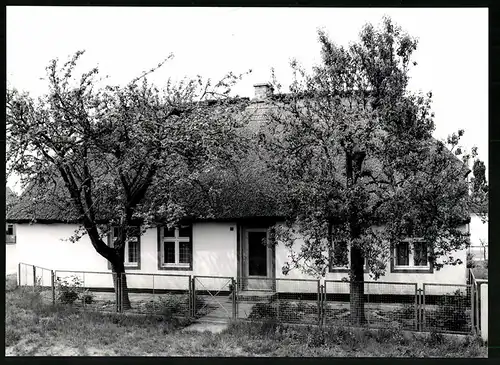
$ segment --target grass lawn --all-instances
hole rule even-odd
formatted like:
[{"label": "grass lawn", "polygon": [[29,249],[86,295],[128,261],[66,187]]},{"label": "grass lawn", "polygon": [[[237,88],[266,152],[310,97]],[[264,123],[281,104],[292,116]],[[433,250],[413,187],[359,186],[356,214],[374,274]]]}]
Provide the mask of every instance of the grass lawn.
[{"label": "grass lawn", "polygon": [[315,327],[290,327],[268,322],[259,324],[239,323],[231,324],[228,329],[218,334],[181,331],[189,322],[180,320],[140,316],[126,316],[110,313],[83,312],[67,307],[58,306],[54,307],[43,302],[38,294],[20,288],[6,292],[6,320],[5,343],[7,356],[52,356],[258,356],[316,356],[339,357],[350,356],[447,357],[487,357],[487,349],[476,339],[468,337],[464,340],[449,339],[437,334],[424,339],[406,335],[396,329],[384,330],[377,332],[339,328],[321,330]]}]

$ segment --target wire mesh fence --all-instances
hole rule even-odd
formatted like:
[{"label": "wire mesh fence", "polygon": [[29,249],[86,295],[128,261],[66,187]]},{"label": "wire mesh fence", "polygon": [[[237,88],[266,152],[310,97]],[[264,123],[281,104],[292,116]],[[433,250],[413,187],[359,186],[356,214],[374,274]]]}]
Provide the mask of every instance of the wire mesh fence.
[{"label": "wire mesh fence", "polygon": [[354,282],[334,280],[255,278],[245,278],[138,273],[130,272],[120,275],[109,272],[97,272],[62,270],[54,270],[23,263],[18,267],[18,282],[20,286],[39,293],[45,303],[63,305],[89,310],[150,314],[210,321],[226,321],[230,319],[240,319],[259,322],[271,320],[282,323],[335,326],[366,326],[376,328],[396,327],[409,330],[455,333],[479,332],[481,317],[479,293],[479,285],[424,284],[421,290],[416,283],[384,282]]},{"label": "wire mesh fence", "polygon": [[393,282],[355,282],[326,280],[324,288],[323,315],[322,321],[326,325],[363,325],[376,328],[398,327],[404,329],[417,329],[418,313],[417,290],[417,284]]},{"label": "wire mesh fence", "polygon": [[53,271],[49,269],[29,264],[19,263],[18,268],[18,280],[19,286],[29,288],[35,292],[39,293],[44,303],[49,303],[53,302],[54,293],[53,276]]},{"label": "wire mesh fence", "polygon": [[[244,290],[238,293],[237,298],[237,317],[241,319],[246,319],[256,321],[262,321],[271,320],[284,323],[319,324],[320,305],[319,300],[319,280],[297,279],[284,279],[240,278],[239,281],[243,281],[248,283],[248,290]],[[256,291],[251,289],[256,287],[267,288],[267,290]]]},{"label": "wire mesh fence", "polygon": [[439,284],[433,284],[425,283],[423,286],[423,329],[427,331],[431,331],[451,333],[469,333],[473,331],[473,311],[472,309],[473,301],[471,300],[473,287],[469,285]]},{"label": "wire mesh fence", "polygon": [[[122,310],[134,313],[160,315],[167,317],[187,317],[191,315],[191,275],[185,275],[157,274],[135,273],[127,273],[121,275],[121,289],[119,293],[121,296]],[[126,305],[129,301],[130,306]]]},{"label": "wire mesh fence", "polygon": [[86,310],[93,310],[113,312],[118,310],[117,305],[117,298],[114,288],[114,284],[116,275],[110,272],[94,272],[66,270],[54,270],[55,298],[55,303],[62,305],[69,305]]}]

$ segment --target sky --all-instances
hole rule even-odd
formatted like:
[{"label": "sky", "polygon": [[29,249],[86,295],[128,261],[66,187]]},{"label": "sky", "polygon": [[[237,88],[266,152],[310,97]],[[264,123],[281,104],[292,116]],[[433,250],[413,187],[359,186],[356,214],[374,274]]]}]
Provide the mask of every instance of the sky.
[{"label": "sky", "polygon": [[[58,58],[63,61],[80,49],[86,51],[79,64],[83,72],[98,64],[101,75],[108,75],[110,83],[123,84],[156,65],[170,54],[174,53],[174,59],[168,62],[150,78],[160,86],[169,77],[176,79],[198,75],[216,80],[221,78],[228,72],[242,73],[252,70],[233,90],[239,95],[253,97],[253,84],[270,81],[270,69],[274,68],[279,81],[286,88],[291,80],[290,59],[296,59],[309,69],[319,61],[320,51],[317,35],[318,28],[325,29],[336,44],[345,45],[357,40],[362,26],[368,22],[378,24],[384,15],[388,15],[407,32],[420,40],[413,59],[419,64],[411,70],[410,90],[432,92],[436,129],[434,136],[441,140],[459,129],[466,130],[461,144],[468,149],[477,146],[480,158],[488,165],[488,10],[484,8],[265,8],[241,8],[65,7],[7,7],[7,84],[37,96],[46,91],[45,68],[51,59]],[[15,182],[11,180],[8,184],[16,190]]]}]

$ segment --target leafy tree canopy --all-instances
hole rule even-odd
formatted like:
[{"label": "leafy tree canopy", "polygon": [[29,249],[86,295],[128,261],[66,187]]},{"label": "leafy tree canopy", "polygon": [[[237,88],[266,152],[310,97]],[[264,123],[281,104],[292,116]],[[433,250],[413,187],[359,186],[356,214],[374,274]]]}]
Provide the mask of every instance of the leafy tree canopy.
[{"label": "leafy tree canopy", "polygon": [[[464,130],[453,133],[446,142],[433,140],[434,118],[431,108],[432,93],[422,94],[408,91],[409,71],[418,42],[385,17],[379,27],[368,24],[361,30],[359,40],[346,47],[336,45],[323,30],[317,33],[321,51],[321,63],[308,72],[295,61],[290,63],[295,76],[288,95],[275,96],[269,117],[270,121],[261,131],[261,145],[268,155],[268,167],[280,177],[280,184],[286,192],[287,225],[276,228],[276,239],[293,249],[290,262],[282,269],[286,272],[295,266],[314,275],[325,275],[335,247],[344,247],[344,257],[350,256],[350,276],[352,280],[363,282],[363,264],[367,258],[371,277],[378,278],[386,271],[390,255],[390,246],[406,238],[421,238],[428,243],[434,267],[438,269],[446,264],[459,264],[460,260],[452,255],[453,251],[464,247],[469,239],[460,228],[469,217],[470,207],[468,176],[470,162],[478,157],[475,149],[469,154],[458,145]],[[303,239],[303,244],[297,245],[298,233]],[[475,170],[481,170],[480,162],[475,161]],[[279,81],[275,80],[275,88],[280,89]]]}]

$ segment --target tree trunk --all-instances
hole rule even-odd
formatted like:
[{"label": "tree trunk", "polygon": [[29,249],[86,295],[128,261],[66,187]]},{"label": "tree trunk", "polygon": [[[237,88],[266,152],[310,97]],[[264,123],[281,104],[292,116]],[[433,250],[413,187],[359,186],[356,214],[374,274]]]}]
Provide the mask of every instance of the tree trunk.
[{"label": "tree trunk", "polygon": [[119,293],[118,282],[117,278],[120,278],[121,294],[121,306],[123,310],[131,309],[131,305],[128,293],[127,279],[126,277],[125,270],[123,262],[118,262],[114,263],[111,263],[113,276],[113,281],[115,292],[115,294]]},{"label": "tree trunk", "polygon": [[[353,246],[351,242],[350,261],[350,314],[352,325],[363,325],[366,321],[364,307],[364,257],[361,249]],[[361,169],[362,163],[366,155],[364,152],[360,151],[355,152],[351,151],[346,151],[346,165],[347,187],[349,190],[353,187],[357,179],[357,175]],[[352,241],[360,237],[360,228],[358,224],[358,208],[354,201],[349,201],[348,221],[349,225],[350,235]]]},{"label": "tree trunk", "polygon": [[364,306],[364,261],[363,256],[359,248],[351,247],[351,270],[350,293],[350,312],[351,320],[353,325],[362,325],[366,322]]}]

